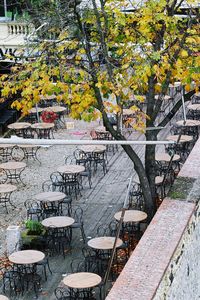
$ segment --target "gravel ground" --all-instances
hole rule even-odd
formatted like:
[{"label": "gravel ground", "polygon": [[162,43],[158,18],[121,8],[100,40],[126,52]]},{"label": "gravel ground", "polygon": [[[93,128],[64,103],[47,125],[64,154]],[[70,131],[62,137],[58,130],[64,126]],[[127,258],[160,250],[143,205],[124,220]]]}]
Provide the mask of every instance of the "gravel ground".
[{"label": "gravel ground", "polygon": [[[52,172],[56,171],[57,167],[64,164],[64,160],[65,156],[72,154],[76,146],[74,145],[57,145],[53,146],[41,147],[38,152],[38,157],[42,164],[40,166],[39,162],[30,159],[27,161],[27,165],[26,169],[22,173],[22,179],[26,186],[22,186],[22,184],[17,184],[18,190],[12,193],[11,198],[12,203],[17,207],[15,209],[8,204],[9,213],[7,215],[4,207],[0,205],[0,256],[5,253],[6,247],[6,230],[9,225],[21,225],[26,218],[26,211],[24,206],[24,202],[28,199],[33,199],[33,196],[42,191],[42,183],[47,180]],[[60,129],[54,133],[54,137],[61,139],[80,139],[84,137],[89,137],[89,132],[94,128],[99,125],[99,122],[86,123],[82,121],[75,121],[75,127],[69,130],[65,129]],[[65,121],[70,122],[73,121],[66,118]]]}]

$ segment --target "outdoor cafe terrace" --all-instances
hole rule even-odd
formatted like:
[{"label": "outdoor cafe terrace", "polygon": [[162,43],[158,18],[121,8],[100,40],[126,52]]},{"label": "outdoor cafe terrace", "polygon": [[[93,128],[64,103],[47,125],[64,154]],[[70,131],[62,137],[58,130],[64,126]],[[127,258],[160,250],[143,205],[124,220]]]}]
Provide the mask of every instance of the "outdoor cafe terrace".
[{"label": "outdoor cafe terrace", "polygon": [[[1,218],[0,247],[0,255],[3,261],[10,265],[8,271],[12,270],[17,277],[20,272],[19,279],[23,279],[21,285],[12,278],[1,273],[2,292],[10,299],[31,299],[36,296],[40,299],[56,299],[54,292],[57,288],[57,299],[62,299],[58,294],[60,286],[62,291],[68,288],[67,299],[100,299],[101,293],[101,283],[105,273],[112,246],[101,245],[102,241],[93,239],[97,237],[107,236],[114,237],[116,232],[116,227],[119,217],[115,214],[121,210],[126,195],[129,178],[133,175],[132,193],[129,198],[129,211],[137,209],[130,226],[123,226],[117,251],[120,262],[116,260],[111,269],[108,288],[110,288],[137,244],[146,228],[146,215],[143,211],[144,207],[142,197],[135,197],[134,191],[139,192],[139,182],[134,170],[133,165],[121,147],[114,147],[96,149],[82,146],[64,145],[44,146],[40,147],[31,155],[26,156],[28,146],[25,152],[21,146],[14,147],[12,153],[6,150],[5,146],[1,145],[2,163],[0,167],[3,171],[1,175],[2,183],[0,187],[0,193],[5,195],[2,188],[12,188],[8,184],[12,180],[12,186],[17,186],[11,192],[9,200],[1,203],[0,210]],[[198,107],[194,110],[188,110],[190,123],[187,127],[175,122],[182,119],[181,113],[177,115],[172,125],[162,130],[159,135],[160,140],[174,140],[180,132],[180,128],[184,129],[177,153],[174,157],[173,165],[167,182],[168,186],[164,187],[162,183],[163,175],[170,160],[170,156],[166,154],[164,145],[156,146],[158,164],[160,173],[157,179],[157,189],[160,199],[165,195],[191,149],[198,135]],[[8,260],[5,255],[6,247],[6,230],[9,225],[20,225],[23,229],[26,218],[35,220],[38,216],[48,234],[45,238],[50,242],[46,244],[40,244],[37,252],[30,253],[30,257],[25,256],[26,252],[17,255],[18,243]],[[60,199],[52,199],[48,194],[40,194],[49,191],[49,182],[58,184],[60,179],[56,176],[63,174],[81,174],[84,170],[81,161],[73,163],[72,157],[78,149],[88,154],[91,159],[91,178],[86,174],[80,182],[72,185],[68,184],[65,192],[68,196],[64,199],[60,189],[56,196]],[[54,139],[88,139],[91,132],[105,130],[96,122],[87,124],[82,121],[74,121],[74,129],[58,128],[53,133]],[[100,277],[89,278],[86,287],[82,282],[82,278],[72,279],[66,275],[84,270],[79,261],[86,261],[91,252],[95,258],[92,263],[96,269],[93,273],[98,273]],[[84,231],[74,227],[77,216],[74,212],[78,207],[77,214],[83,214],[83,221]],[[28,207],[29,200],[40,202],[39,215],[33,216],[31,209],[36,207]],[[144,140],[144,136],[140,132],[128,132],[130,140]],[[142,160],[144,155],[144,146],[134,144],[134,148]],[[94,163],[94,151],[105,154]],[[63,122],[73,122],[66,114]],[[27,244],[19,246],[25,250],[30,249]],[[13,177],[10,172],[16,167]],[[58,228],[69,228],[59,232]],[[103,250],[109,250],[101,257]],[[27,279],[26,275],[31,276],[32,280]],[[91,289],[99,285],[100,289]],[[47,203],[51,202],[50,211]],[[51,205],[59,202],[63,204]],[[53,217],[58,219],[48,219]],[[88,280],[85,276],[84,281]]]}]

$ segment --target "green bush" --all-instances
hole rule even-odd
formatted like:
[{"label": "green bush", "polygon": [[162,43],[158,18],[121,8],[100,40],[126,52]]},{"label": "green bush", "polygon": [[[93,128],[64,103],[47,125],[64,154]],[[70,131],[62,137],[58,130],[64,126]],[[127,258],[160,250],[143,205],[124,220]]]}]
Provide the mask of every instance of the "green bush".
[{"label": "green bush", "polygon": [[40,235],[43,231],[43,227],[41,223],[37,221],[33,220],[27,220],[25,223],[25,225],[28,230],[28,235]]}]

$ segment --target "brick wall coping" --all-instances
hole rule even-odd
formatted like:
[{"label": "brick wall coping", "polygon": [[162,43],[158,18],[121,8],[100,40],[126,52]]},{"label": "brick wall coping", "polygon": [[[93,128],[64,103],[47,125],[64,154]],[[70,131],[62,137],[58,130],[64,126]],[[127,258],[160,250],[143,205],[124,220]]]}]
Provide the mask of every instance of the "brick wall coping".
[{"label": "brick wall coping", "polygon": [[198,179],[196,178],[200,177],[200,161],[199,157],[200,149],[200,138],[199,138],[196,143],[183,166],[180,171],[178,175],[178,177],[186,177],[193,178]]},{"label": "brick wall coping", "polygon": [[140,241],[107,297],[106,300],[149,300],[153,298],[165,272],[176,249],[187,225],[195,209],[195,204],[178,200],[173,200],[169,198],[165,198]]}]

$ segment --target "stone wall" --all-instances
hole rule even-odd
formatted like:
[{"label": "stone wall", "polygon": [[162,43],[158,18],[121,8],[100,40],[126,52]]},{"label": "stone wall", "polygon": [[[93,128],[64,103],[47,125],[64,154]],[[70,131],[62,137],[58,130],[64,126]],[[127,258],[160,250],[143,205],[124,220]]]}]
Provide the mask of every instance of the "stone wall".
[{"label": "stone wall", "polygon": [[180,300],[193,300],[200,299],[200,219],[200,210],[199,206],[200,194],[200,161],[199,157],[200,147],[200,138],[196,144],[184,165],[174,185],[174,187],[168,198],[164,200],[122,272],[105,300],[148,300],[152,299],[159,300],[171,299]]}]

